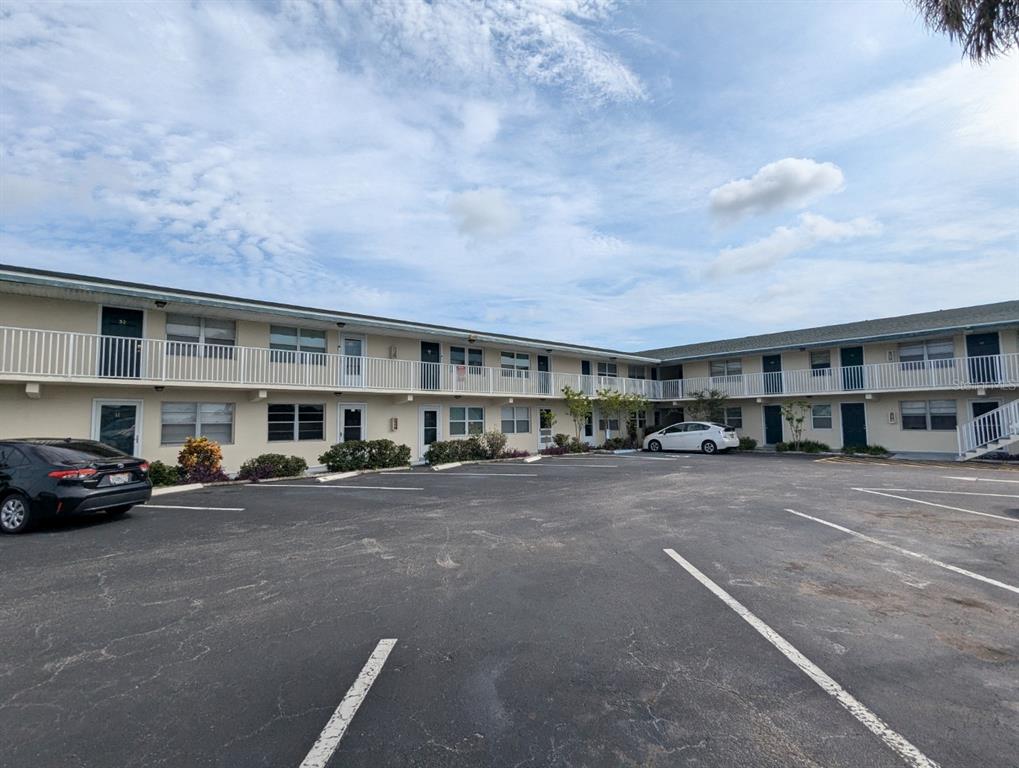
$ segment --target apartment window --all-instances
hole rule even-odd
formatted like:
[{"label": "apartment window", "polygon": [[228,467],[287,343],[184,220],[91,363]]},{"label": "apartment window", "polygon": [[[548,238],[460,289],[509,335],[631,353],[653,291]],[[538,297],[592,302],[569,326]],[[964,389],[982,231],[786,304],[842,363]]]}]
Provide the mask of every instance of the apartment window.
[{"label": "apartment window", "polygon": [[628,377],[634,379],[646,379],[646,366],[640,365],[628,365]]},{"label": "apartment window", "polygon": [[480,407],[465,407],[458,406],[449,408],[449,434],[452,436],[477,435],[484,433],[484,409]]},{"label": "apartment window", "polygon": [[[903,343],[899,345],[899,359],[903,368],[923,368],[925,363],[935,361],[951,361],[954,357],[954,344],[952,338],[944,338],[915,342]],[[934,367],[946,366],[951,364],[944,362],[934,362]]]},{"label": "apartment window", "polygon": [[900,402],[901,425],[903,430],[955,430],[957,423],[956,400],[932,400],[930,401],[904,401]]},{"label": "apartment window", "polygon": [[508,376],[527,377],[530,366],[530,355],[526,353],[507,352],[503,351],[500,356],[501,367],[503,372],[503,376]]},{"label": "apartment window", "polygon": [[631,415],[631,421],[637,429],[641,429],[647,427],[647,412],[643,410],[636,410]]},{"label": "apartment window", "polygon": [[269,404],[268,409],[268,441],[323,440],[325,433],[325,405]]},{"label": "apartment window", "polygon": [[811,406],[812,429],[832,429],[832,406],[829,404],[815,404]]},{"label": "apartment window", "polygon": [[527,433],[531,432],[530,419],[530,412],[529,408],[525,407],[504,406],[501,410],[501,431],[506,434]]},{"label": "apartment window", "polygon": [[710,377],[738,376],[742,374],[742,368],[741,359],[730,359],[728,360],[718,360],[710,362]]},{"label": "apartment window", "polygon": [[619,419],[613,419],[599,418],[599,429],[602,431],[619,431]]},{"label": "apartment window", "polygon": [[617,364],[608,362],[599,362],[597,365],[597,372],[598,376],[607,377],[617,377]]},{"label": "apartment window", "polygon": [[205,437],[222,444],[233,444],[234,403],[163,402],[161,406],[161,445],[183,444],[188,437]]},{"label": "apartment window", "polygon": [[737,429],[742,429],[743,425],[742,407],[725,407],[724,422],[727,426]]},{"label": "apartment window", "polygon": [[270,346],[271,352],[270,359],[275,362],[316,362],[325,364],[326,336],[325,331],[281,326],[270,326]]},{"label": "apartment window", "polygon": [[831,371],[831,354],[829,350],[816,350],[810,352],[810,367],[814,376],[823,376],[830,375]]},{"label": "apartment window", "polygon": [[232,358],[236,340],[235,321],[207,318],[191,315],[168,313],[166,319],[167,354],[178,355],[204,355],[210,357]]},{"label": "apartment window", "polygon": [[478,348],[468,348],[457,346],[450,346],[449,351],[451,364],[458,366],[483,367],[483,350]]}]

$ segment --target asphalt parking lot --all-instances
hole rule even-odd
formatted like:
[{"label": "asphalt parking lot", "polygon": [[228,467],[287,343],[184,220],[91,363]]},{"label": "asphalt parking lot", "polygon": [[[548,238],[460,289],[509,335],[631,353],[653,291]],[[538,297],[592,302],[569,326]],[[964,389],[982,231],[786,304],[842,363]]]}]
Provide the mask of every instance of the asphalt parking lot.
[{"label": "asphalt parking lot", "polygon": [[1016,766],[1019,758],[1019,473],[959,465],[931,467],[773,456],[592,456],[372,475],[329,483],[306,481],[223,487],[161,496],[119,520],[87,519],[0,540],[0,763],[7,768],[50,766],[714,766]]}]

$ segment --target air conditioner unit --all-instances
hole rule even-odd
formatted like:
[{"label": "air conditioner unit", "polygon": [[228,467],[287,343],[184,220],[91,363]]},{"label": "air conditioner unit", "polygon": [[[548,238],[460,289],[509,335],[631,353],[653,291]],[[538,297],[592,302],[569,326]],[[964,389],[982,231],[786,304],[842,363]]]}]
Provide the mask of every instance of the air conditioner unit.
[{"label": "air conditioner unit", "polygon": [[895,424],[897,419],[895,411],[890,411],[888,414],[888,424]]},{"label": "air conditioner unit", "polygon": [[389,425],[390,431],[395,432],[398,430],[398,417],[391,417],[389,421]]},{"label": "air conditioner unit", "polygon": [[388,350],[389,354],[389,358],[394,359],[398,358],[398,349],[396,345],[391,345]]}]

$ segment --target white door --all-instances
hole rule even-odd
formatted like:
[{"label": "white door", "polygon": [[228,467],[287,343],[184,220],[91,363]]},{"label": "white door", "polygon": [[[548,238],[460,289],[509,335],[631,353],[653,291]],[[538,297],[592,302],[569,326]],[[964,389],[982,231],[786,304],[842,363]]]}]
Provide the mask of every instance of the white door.
[{"label": "white door", "polygon": [[539,437],[538,446],[539,450],[551,446],[553,442],[553,413],[551,409],[541,408],[539,411]]},{"label": "white door", "polygon": [[366,406],[362,404],[341,404],[338,413],[339,421],[337,433],[339,442],[345,442],[351,440],[366,440]]},{"label": "white door", "polygon": [[665,429],[659,439],[664,449],[669,450],[680,450],[682,447],[683,432],[685,425],[674,425]]},{"label": "white door", "polygon": [[701,443],[707,438],[710,427],[704,424],[693,423],[686,425],[686,429],[683,434],[683,450],[700,450]]},{"label": "white door", "polygon": [[143,402],[139,400],[94,400],[92,418],[92,439],[108,444],[130,455],[140,456],[142,451],[142,420]]},{"label": "white door", "polygon": [[418,456],[423,459],[429,445],[442,439],[441,406],[420,406],[419,411],[419,449]]},{"label": "white door", "polygon": [[365,343],[363,337],[357,336],[343,336],[341,344],[342,364],[342,386],[351,387],[360,387],[364,385],[364,349]]}]

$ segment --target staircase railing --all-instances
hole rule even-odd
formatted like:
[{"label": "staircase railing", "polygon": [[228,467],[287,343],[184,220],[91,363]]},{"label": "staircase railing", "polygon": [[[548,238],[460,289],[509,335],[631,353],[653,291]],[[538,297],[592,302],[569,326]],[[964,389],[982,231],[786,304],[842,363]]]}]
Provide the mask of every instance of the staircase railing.
[{"label": "staircase railing", "polygon": [[1014,400],[969,421],[957,426],[959,456],[964,457],[969,451],[978,451],[1004,438],[1012,437],[1019,440],[1019,400]]}]

